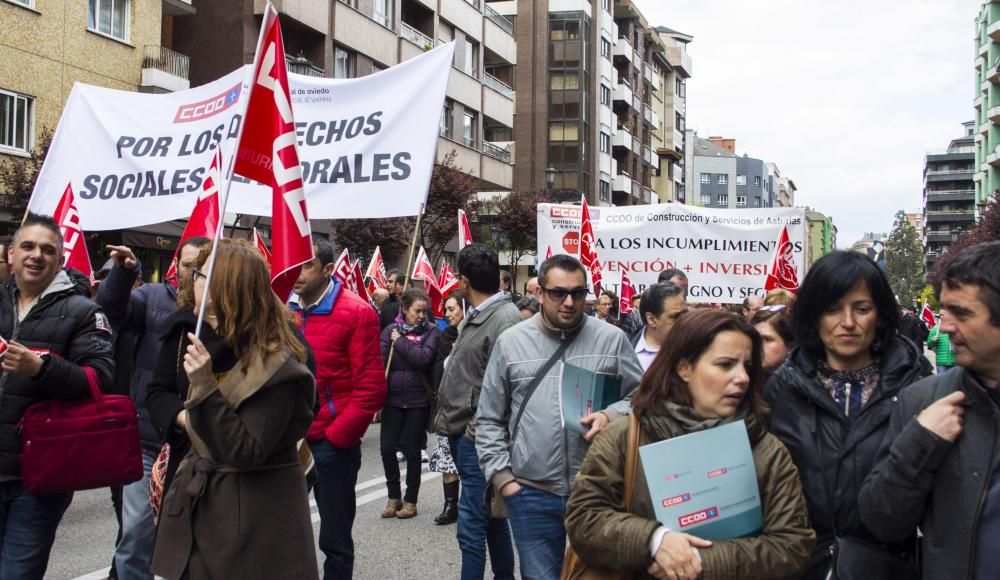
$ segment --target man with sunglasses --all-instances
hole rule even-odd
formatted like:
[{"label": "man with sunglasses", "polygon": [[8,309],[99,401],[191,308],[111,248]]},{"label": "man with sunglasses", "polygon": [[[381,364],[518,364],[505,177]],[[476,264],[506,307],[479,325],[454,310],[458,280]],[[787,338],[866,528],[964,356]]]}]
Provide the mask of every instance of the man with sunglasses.
[{"label": "man with sunglasses", "polygon": [[147,284],[134,288],[139,263],[132,250],[126,246],[106,246],[114,265],[100,286],[95,300],[105,311],[112,329],[117,333],[132,333],[135,337],[135,352],[130,379],[130,394],[135,401],[138,410],[144,469],[143,479],[124,487],[122,503],[122,535],[115,552],[115,566],[119,580],[136,579],[152,580],[153,576],[149,569],[155,533],[152,510],[148,498],[148,487],[151,468],[160,450],[163,439],[153,426],[146,404],[146,393],[159,357],[160,339],[165,321],[177,310],[176,301],[178,286],[191,285],[193,265],[202,249],[210,244],[210,239],[195,236],[184,241],[177,252],[177,279],[154,284]]},{"label": "man with sunglasses", "polygon": [[591,439],[629,405],[623,401],[581,419],[582,426],[591,428],[584,436],[561,425],[559,364],[545,364],[562,349],[560,361],[620,380],[620,396],[624,401],[638,386],[643,371],[627,336],[619,328],[583,314],[587,295],[586,270],[575,257],[556,254],[540,266],[538,296],[542,311],[499,336],[487,366],[474,426],[480,466],[496,492],[503,496],[520,560],[522,577],[559,579],[566,536],[563,522],[567,500]]}]

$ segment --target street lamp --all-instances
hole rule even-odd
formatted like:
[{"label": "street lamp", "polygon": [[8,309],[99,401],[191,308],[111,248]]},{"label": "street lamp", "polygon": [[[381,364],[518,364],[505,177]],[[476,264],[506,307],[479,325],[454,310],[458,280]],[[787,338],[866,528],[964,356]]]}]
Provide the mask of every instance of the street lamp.
[{"label": "street lamp", "polygon": [[557,172],[557,171],[551,164],[545,170],[545,176],[547,189],[552,190]]}]

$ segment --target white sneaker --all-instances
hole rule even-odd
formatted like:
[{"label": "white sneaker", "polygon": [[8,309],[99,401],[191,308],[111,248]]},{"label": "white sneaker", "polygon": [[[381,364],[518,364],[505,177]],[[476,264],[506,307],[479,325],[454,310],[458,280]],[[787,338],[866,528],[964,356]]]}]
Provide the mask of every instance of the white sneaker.
[{"label": "white sneaker", "polygon": [[429,457],[426,451],[427,450],[421,450],[421,459],[422,463],[428,463],[429,461]]},{"label": "white sneaker", "polygon": [[401,451],[397,451],[396,453],[396,457],[398,462],[402,462],[405,461],[405,457],[403,453]]}]

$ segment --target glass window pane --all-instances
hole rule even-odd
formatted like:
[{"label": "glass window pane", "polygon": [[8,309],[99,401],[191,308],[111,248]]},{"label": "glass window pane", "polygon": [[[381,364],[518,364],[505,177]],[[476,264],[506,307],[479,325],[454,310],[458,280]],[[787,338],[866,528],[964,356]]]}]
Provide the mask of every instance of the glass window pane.
[{"label": "glass window pane", "polygon": [[112,8],[112,0],[98,0],[99,4],[98,17],[98,30],[103,33],[111,34]]},{"label": "glass window pane", "polygon": [[98,0],[88,0],[88,28],[92,29],[96,29],[96,22],[97,4]]},{"label": "glass window pane", "polygon": [[118,38],[126,39],[126,23],[128,0],[112,0],[112,12],[113,16],[112,35]]},{"label": "glass window pane", "polygon": [[23,98],[16,98],[16,110],[14,116],[14,127],[15,131],[14,138],[14,147],[21,149],[26,149],[25,139],[27,130],[28,110],[27,100]]},{"label": "glass window pane", "polygon": [[14,99],[11,95],[0,94],[0,145],[7,146],[12,146],[13,142],[14,110]]}]

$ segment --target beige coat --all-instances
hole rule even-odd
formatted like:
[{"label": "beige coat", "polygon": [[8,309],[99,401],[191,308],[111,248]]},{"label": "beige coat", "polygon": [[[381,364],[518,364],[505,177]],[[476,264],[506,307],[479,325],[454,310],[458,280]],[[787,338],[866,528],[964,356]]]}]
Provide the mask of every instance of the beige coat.
[{"label": "beige coat", "polygon": [[285,351],[261,360],[258,356],[248,365],[239,362],[218,384],[208,389],[191,386],[185,406],[188,412],[188,433],[193,447],[181,464],[163,502],[152,565],[153,572],[170,580],[184,577],[192,580],[211,579],[272,579],[276,578],[319,579],[305,479],[296,450],[296,442],[305,436],[313,417],[314,379],[305,366]]}]

